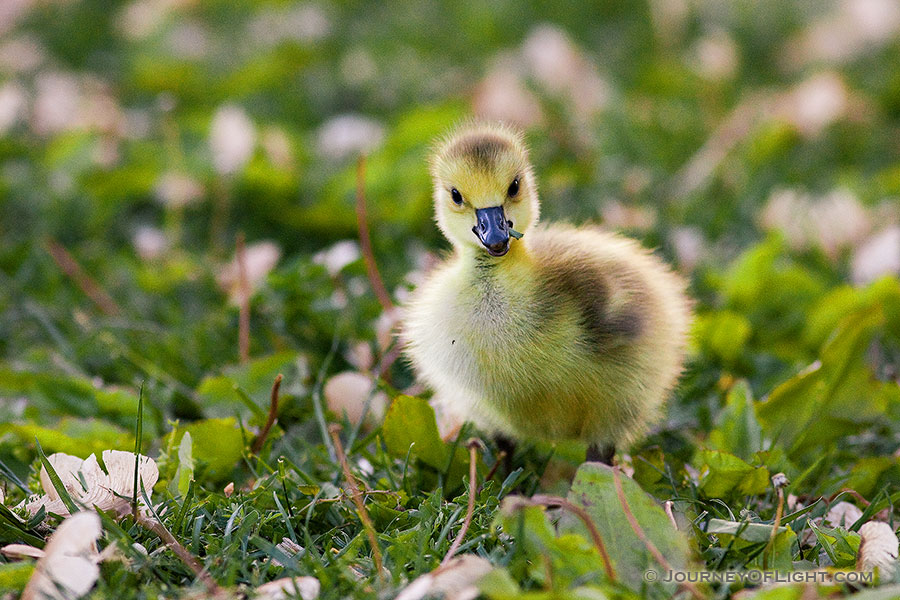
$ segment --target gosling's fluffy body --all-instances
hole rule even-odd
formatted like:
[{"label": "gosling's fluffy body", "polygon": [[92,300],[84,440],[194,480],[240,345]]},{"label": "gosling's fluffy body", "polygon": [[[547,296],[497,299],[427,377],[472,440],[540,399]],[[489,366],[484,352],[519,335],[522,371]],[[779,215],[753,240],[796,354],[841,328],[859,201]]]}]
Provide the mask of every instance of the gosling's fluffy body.
[{"label": "gosling's fluffy body", "polygon": [[[535,226],[539,210],[536,185],[520,133],[500,125],[468,125],[443,142],[436,151],[431,165],[435,184],[436,221],[454,245],[454,253],[418,287],[407,307],[403,333],[407,353],[419,377],[434,390],[437,404],[489,431],[520,439],[577,439],[597,446],[633,443],[658,417],[659,410],[681,373],[690,311],[683,281],[652,254],[629,239],[591,227]],[[512,241],[505,256],[488,255],[471,229],[476,208],[499,206],[524,238]],[[459,207],[449,195],[456,188],[466,201]],[[507,193],[514,179],[520,190],[513,198]]]}]

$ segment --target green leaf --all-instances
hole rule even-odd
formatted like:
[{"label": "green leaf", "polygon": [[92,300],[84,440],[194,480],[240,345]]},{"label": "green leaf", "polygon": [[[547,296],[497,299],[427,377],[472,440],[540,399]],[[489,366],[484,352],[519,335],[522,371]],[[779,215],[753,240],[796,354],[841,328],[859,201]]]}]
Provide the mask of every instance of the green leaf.
[{"label": "green leaf", "polygon": [[236,419],[232,418],[222,418],[197,421],[181,428],[185,432],[178,438],[180,454],[183,436],[189,433],[191,437],[191,446],[193,459],[205,462],[208,469],[208,475],[214,478],[220,478],[228,476],[241,459],[244,447],[243,440]]},{"label": "green leaf", "polygon": [[732,363],[740,357],[752,332],[751,324],[746,317],[739,313],[727,310],[722,310],[716,312],[700,315],[696,318],[694,326],[694,336],[701,348],[720,359],[726,363]]},{"label": "green leaf", "polygon": [[[580,580],[605,581],[605,568],[599,551],[589,540],[588,534],[571,527],[561,527],[556,531],[545,510],[538,506],[519,505],[514,501],[501,507],[499,519],[505,532],[515,537],[518,545],[517,552],[522,561],[508,568],[527,571],[527,576],[545,586],[552,585],[554,590],[564,590]],[[552,568],[552,579],[547,577],[547,566]]]},{"label": "green leaf", "polygon": [[794,459],[805,457],[840,438],[860,431],[884,414],[888,395],[881,393],[884,383],[875,381],[864,362],[865,352],[876,330],[884,321],[882,310],[876,306],[848,316],[836,334],[822,350],[820,361],[777,387],[765,401],[756,404],[757,418],[770,438],[786,448],[788,456]]},{"label": "green leaf", "polygon": [[132,433],[100,419],[88,419],[62,418],[55,427],[45,427],[30,423],[18,424],[0,424],[0,436],[6,433],[14,435],[23,443],[29,443],[36,438],[49,453],[62,452],[83,458],[93,453],[98,454],[107,449],[132,450],[135,442]]},{"label": "green leaf", "polygon": [[497,568],[489,572],[481,578],[478,583],[478,587],[481,593],[491,600],[512,600],[518,598],[521,591],[518,585],[506,569]]},{"label": "green leaf", "polygon": [[404,458],[409,451],[429,466],[441,470],[446,468],[450,450],[440,437],[436,423],[434,410],[424,399],[408,396],[398,396],[392,403],[386,415],[383,426],[383,437],[389,453],[396,457]]},{"label": "green leaf", "polygon": [[59,476],[46,456],[39,441],[35,439],[37,447],[37,452],[41,462],[61,500],[68,510],[70,514],[74,514],[80,510],[71,497],[61,480]]},{"label": "green leaf", "polygon": [[27,562],[18,562],[20,563],[0,564],[0,592],[13,591],[22,591],[25,587],[33,572],[35,564]]},{"label": "green leaf", "polygon": [[728,392],[725,406],[719,414],[717,427],[710,432],[709,443],[713,448],[731,453],[745,460],[749,460],[754,453],[758,452],[762,449],[761,428],[757,420],[751,391],[746,381],[740,380]]},{"label": "green leaf", "polygon": [[178,455],[178,467],[175,475],[170,483],[169,488],[173,495],[184,497],[188,492],[190,485],[194,478],[194,467],[192,437],[190,432],[185,432],[179,444]]},{"label": "green leaf", "polygon": [[[750,542],[768,542],[772,532],[773,524],[731,521],[714,518],[707,524],[706,532],[712,534],[728,534]],[[779,533],[788,531],[788,527],[784,526],[779,526]]]},{"label": "green leaf", "polygon": [[729,498],[739,495],[755,495],[764,492],[769,484],[769,471],[764,467],[754,467],[736,456],[725,452],[712,450],[704,450],[699,453],[701,478],[699,488],[703,495],[709,498]]},{"label": "green leaf", "polygon": [[[578,469],[568,496],[570,501],[584,508],[591,518],[606,546],[619,580],[636,591],[642,591],[643,575],[647,570],[660,568],[644,544],[631,529],[621,502],[617,495],[611,468],[597,463],[585,463]],[[647,536],[675,569],[688,570],[693,564],[691,545],[683,532],[676,530],[663,510],[655,500],[641,489],[631,478],[620,475],[624,495],[631,512]],[[561,523],[561,530],[577,531],[587,536],[586,527],[578,520],[567,516]],[[651,585],[666,590],[670,594],[675,588],[659,583]]]},{"label": "green leaf", "polygon": [[197,389],[197,394],[202,400],[206,416],[221,417],[231,416],[238,413],[245,417],[251,416],[261,424],[266,419],[270,393],[275,377],[280,373],[284,374],[286,381],[299,380],[297,364],[301,356],[294,352],[281,352],[255,359],[246,364],[224,368],[221,375],[208,376],[203,379]]}]

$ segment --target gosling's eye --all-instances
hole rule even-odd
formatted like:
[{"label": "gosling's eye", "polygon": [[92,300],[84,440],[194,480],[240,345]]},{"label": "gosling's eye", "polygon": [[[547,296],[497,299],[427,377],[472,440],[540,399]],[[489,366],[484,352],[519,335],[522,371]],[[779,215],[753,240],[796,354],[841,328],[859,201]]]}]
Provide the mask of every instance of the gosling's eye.
[{"label": "gosling's eye", "polygon": [[456,205],[463,205],[463,199],[460,192],[455,188],[451,188],[451,197],[453,201]]},{"label": "gosling's eye", "polygon": [[507,193],[510,198],[516,196],[519,190],[519,180],[517,177],[509,186]]}]

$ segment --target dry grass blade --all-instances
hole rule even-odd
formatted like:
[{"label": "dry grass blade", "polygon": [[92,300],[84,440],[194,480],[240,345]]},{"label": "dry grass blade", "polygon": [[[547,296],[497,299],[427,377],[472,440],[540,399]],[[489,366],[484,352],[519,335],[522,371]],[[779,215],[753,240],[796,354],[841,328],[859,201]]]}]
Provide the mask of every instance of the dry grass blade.
[{"label": "dry grass blade", "polygon": [[67,249],[58,242],[52,238],[47,240],[46,245],[47,251],[64,274],[74,281],[81,291],[92,300],[102,312],[111,316],[117,316],[122,313],[121,309],[109,294],[88,274],[84,270]]},{"label": "dry grass blade", "polygon": [[474,511],[475,497],[477,493],[477,452],[481,442],[476,439],[472,439],[467,444],[470,456],[469,475],[469,488],[467,512],[462,526],[441,564],[442,566],[447,564],[453,557],[461,544],[470,525],[473,517]]},{"label": "dry grass blade", "polygon": [[153,518],[143,517],[138,519],[137,523],[148,530],[156,534],[196,576],[205,586],[208,592],[213,596],[217,596],[223,591],[219,585],[205,569],[202,563],[182,545],[166,527],[163,523]]},{"label": "dry grass blade", "polygon": [[283,379],[283,374],[278,374],[275,378],[271,392],[269,412],[265,424],[256,438],[251,448],[252,454],[259,454],[269,433],[277,418],[279,402],[279,392],[281,383]]},{"label": "dry grass blade", "polygon": [[497,455],[494,463],[485,478],[486,482],[491,480],[496,473],[499,467],[507,456],[506,450],[500,450]]},{"label": "dry grass blade", "polygon": [[393,303],[380,275],[374,255],[367,220],[365,188],[365,178],[366,168],[365,157],[360,156],[357,166],[356,209],[358,231],[361,251],[364,259],[367,275],[374,292],[379,302],[386,312],[393,309]]},{"label": "dry grass blade", "polygon": [[382,568],[382,558],[380,548],[378,544],[374,525],[369,515],[356,482],[355,478],[350,470],[349,464],[339,436],[342,426],[332,423],[328,429],[331,437],[345,478],[350,489],[352,502],[357,506],[357,511],[365,529],[372,549],[374,565],[379,578],[383,577]]},{"label": "dry grass blade", "polygon": [[250,336],[250,289],[247,270],[245,234],[241,231],[238,235],[236,243],[236,258],[238,278],[239,302],[239,354],[241,363],[249,362]]}]

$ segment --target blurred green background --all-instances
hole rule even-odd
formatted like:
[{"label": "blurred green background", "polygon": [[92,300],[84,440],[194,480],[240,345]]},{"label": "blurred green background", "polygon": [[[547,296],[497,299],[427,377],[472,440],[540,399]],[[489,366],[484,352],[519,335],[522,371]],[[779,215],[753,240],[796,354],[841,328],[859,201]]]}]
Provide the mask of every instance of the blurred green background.
[{"label": "blurred green background", "polygon": [[[250,356],[266,362],[252,392],[264,393],[271,375],[290,364],[297,372],[286,389],[303,399],[334,342],[338,350],[327,371],[367,370],[386,347],[387,325],[369,287],[358,248],[354,196],[356,158],[367,154],[366,190],[375,257],[398,304],[430,262],[429,254],[447,247],[432,223],[426,160],[430,142],[470,115],[514,122],[527,129],[547,220],[594,221],[638,237],[690,276],[698,305],[696,365],[680,395],[694,401],[679,418],[709,428],[723,378],[746,377],[758,398],[814,359],[842,315],[876,293],[857,290],[900,269],[900,69],[900,7],[888,0],[821,2],[673,0],[555,4],[528,2],[386,4],[137,0],[122,3],[19,0],[2,4],[0,31],[0,422],[47,426],[100,415],[126,440],[137,387],[144,381],[155,416],[150,430],[161,435],[168,420],[232,415],[241,405],[206,388],[238,362],[235,245],[239,233],[246,235],[252,295]],[[880,379],[896,377],[896,345],[887,344],[872,367]],[[395,364],[390,384],[401,390],[412,382],[401,361]],[[8,432],[0,452],[29,456],[10,445]]]}]

